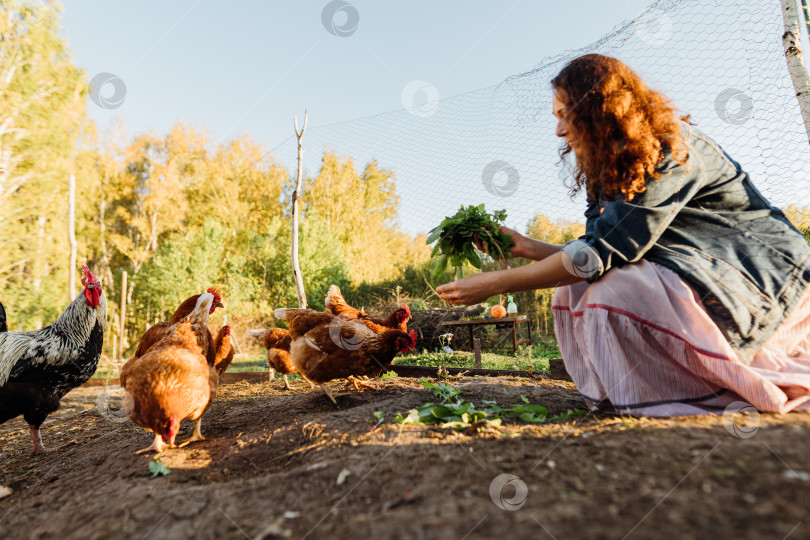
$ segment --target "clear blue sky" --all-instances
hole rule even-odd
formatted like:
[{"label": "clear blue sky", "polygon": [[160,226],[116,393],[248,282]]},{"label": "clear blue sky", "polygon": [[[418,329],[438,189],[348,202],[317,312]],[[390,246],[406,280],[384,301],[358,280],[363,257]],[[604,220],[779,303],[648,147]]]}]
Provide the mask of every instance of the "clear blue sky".
[{"label": "clear blue sky", "polygon": [[[411,1],[407,2],[351,0],[360,18],[356,31],[349,37],[336,37],[325,30],[321,16],[327,0],[310,0],[295,2],[244,1],[222,2],[188,0],[125,2],[94,0],[68,0],[61,21],[76,63],[92,76],[102,72],[114,73],[126,82],[127,94],[121,107],[109,111],[89,103],[90,114],[104,130],[119,116],[123,118],[131,135],[147,130],[166,131],[179,119],[210,129],[215,140],[226,140],[246,131],[270,150],[292,133],[292,117],[308,108],[311,126],[321,125],[402,108],[401,92],[413,80],[428,81],[444,98],[494,84],[513,74],[533,68],[544,58],[595,41],[619,23],[631,19],[651,3],[647,0],[557,2],[532,0],[500,2],[468,1]],[[348,16],[338,12],[335,23],[342,25]]]}]

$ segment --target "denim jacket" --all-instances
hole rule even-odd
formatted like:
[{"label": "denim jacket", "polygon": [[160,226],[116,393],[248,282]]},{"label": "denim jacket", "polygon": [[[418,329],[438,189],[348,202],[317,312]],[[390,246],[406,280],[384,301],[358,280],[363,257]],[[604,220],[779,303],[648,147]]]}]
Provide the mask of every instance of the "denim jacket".
[{"label": "denim jacket", "polygon": [[689,144],[689,156],[686,164],[679,166],[668,153],[658,165],[659,178],[647,181],[646,190],[628,202],[621,195],[613,201],[589,199],[586,214],[586,234],[577,241],[594,263],[588,279],[592,283],[613,267],[646,259],[672,269],[697,292],[706,310],[743,362],[750,363],[754,355],[789,315],[810,283],[810,247],[802,234],[791,224],[782,211],[772,206],[753,185],[747,173],[713,141],[694,127],[683,122],[682,131]]}]

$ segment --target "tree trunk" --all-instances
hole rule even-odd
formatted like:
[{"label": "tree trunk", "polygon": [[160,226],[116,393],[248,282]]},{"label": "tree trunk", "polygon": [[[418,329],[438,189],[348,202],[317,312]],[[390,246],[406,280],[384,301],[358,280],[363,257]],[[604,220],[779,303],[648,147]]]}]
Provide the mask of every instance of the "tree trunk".
[{"label": "tree trunk", "polygon": [[118,350],[116,356],[119,361],[123,359],[123,355],[125,348],[126,309],[127,301],[127,273],[125,269],[122,273],[121,295],[120,304],[119,337]]},{"label": "tree trunk", "polygon": [[307,115],[305,111],[305,117],[303,127],[299,133],[298,129],[297,116],[295,119],[295,128],[298,141],[298,164],[296,184],[292,199],[292,261],[293,273],[299,301],[299,308],[306,308],[307,304],[299,262],[298,251],[298,225],[300,209],[300,196],[303,171],[302,156],[303,152],[302,147],[302,139],[307,123]]},{"label": "tree trunk", "polygon": [[801,38],[796,0],[781,0],[785,30],[782,38],[787,66],[791,76],[802,116],[808,137],[808,143],[810,143],[810,79],[803,61],[801,47]]},{"label": "tree trunk", "polygon": [[68,301],[72,303],[76,290],[76,281],[77,243],[75,233],[75,175],[71,174],[69,178],[69,198],[68,227],[68,237],[70,250],[69,261],[69,273],[68,296]]},{"label": "tree trunk", "polygon": [[106,240],[106,199],[105,188],[108,178],[106,173],[100,182],[99,222],[101,257],[101,267],[99,270],[99,275],[102,275],[102,281],[106,286],[113,287],[114,279],[112,272],[108,247]]},{"label": "tree trunk", "polygon": [[46,267],[43,271],[38,263],[43,259],[42,254],[45,235],[45,225],[48,219],[44,216],[39,216],[37,222],[37,238],[35,254],[32,264],[32,272],[34,276],[33,285],[33,289],[35,293],[38,293],[40,289],[42,281],[42,276],[47,275],[47,262]]}]

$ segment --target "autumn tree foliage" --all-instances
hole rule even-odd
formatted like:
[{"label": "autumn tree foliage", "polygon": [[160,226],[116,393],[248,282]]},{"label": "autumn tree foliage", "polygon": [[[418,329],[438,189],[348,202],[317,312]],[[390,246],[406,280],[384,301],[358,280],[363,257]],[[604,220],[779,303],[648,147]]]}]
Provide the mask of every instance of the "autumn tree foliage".
[{"label": "autumn tree foliage", "polygon": [[802,207],[794,205],[789,205],[783,210],[788,218],[805,236],[810,243],[810,207]]},{"label": "autumn tree foliage", "polygon": [[430,250],[423,240],[417,243],[408,235],[400,231],[397,226],[397,207],[399,200],[395,190],[395,178],[393,172],[381,167],[375,160],[369,163],[359,173],[350,157],[340,160],[336,154],[328,151],[324,154],[319,174],[309,182],[303,198],[306,206],[305,219],[323,220],[332,232],[332,236],[343,246],[349,279],[354,284],[379,281],[400,273],[405,266],[425,262],[430,254]]},{"label": "autumn tree foliage", "polygon": [[[97,189],[98,195],[87,208],[82,231],[91,244],[86,249],[112,283],[119,283],[122,270],[128,271],[128,342],[155,321],[165,319],[189,293],[212,286],[220,287],[232,320],[271,321],[273,308],[296,303],[290,263],[289,195],[293,184],[288,171],[272,159],[264,148],[246,136],[223,143],[213,143],[207,133],[180,122],[165,135],[141,134],[121,146],[110,143],[118,139],[114,133],[97,138],[104,142],[83,150],[80,161],[83,182]],[[358,173],[350,156],[342,159],[326,151],[319,174],[305,180],[304,213],[301,228],[301,264],[308,296],[314,306],[321,306],[326,288],[334,282],[349,291],[364,283],[372,284],[398,278],[407,266],[426,265],[430,252],[423,236],[415,239],[399,230],[395,176],[372,161]],[[113,287],[109,293],[114,300],[121,292]]]}]

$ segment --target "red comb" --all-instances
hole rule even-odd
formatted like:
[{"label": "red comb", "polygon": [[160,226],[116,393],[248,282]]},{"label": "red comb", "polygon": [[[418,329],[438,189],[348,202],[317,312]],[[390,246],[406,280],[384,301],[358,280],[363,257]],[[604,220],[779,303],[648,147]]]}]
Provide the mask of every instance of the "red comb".
[{"label": "red comb", "polygon": [[217,290],[215,288],[211,287],[212,288],[208,288],[206,292],[212,294],[214,297],[214,302],[221,302],[221,297]]},{"label": "red comb", "polygon": [[84,264],[81,269],[84,275],[81,279],[81,284],[86,285],[89,283],[98,283],[96,276],[90,271],[88,265]]},{"label": "red comb", "polygon": [[404,303],[402,307],[402,309],[404,309],[407,315],[410,317],[411,313],[409,308],[407,304],[408,303]]}]

